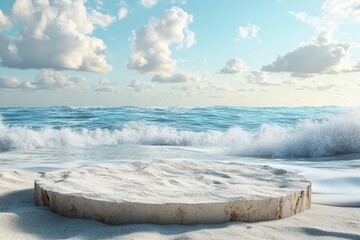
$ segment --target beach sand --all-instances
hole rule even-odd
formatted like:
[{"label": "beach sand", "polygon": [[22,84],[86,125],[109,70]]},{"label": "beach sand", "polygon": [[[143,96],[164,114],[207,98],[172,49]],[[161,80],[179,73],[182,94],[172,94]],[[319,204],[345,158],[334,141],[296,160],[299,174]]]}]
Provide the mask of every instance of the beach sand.
[{"label": "beach sand", "polygon": [[[186,226],[178,225],[153,225],[149,224],[129,225],[108,225],[91,220],[73,219],[60,216],[52,212],[46,207],[34,207],[34,194],[33,190],[34,180],[40,174],[28,172],[13,172],[0,172],[0,239],[118,239],[314,239],[360,239],[360,208],[326,206],[313,203],[311,209],[292,217],[274,221],[251,223],[232,222],[221,224]],[[318,196],[313,194],[314,203]]]}]

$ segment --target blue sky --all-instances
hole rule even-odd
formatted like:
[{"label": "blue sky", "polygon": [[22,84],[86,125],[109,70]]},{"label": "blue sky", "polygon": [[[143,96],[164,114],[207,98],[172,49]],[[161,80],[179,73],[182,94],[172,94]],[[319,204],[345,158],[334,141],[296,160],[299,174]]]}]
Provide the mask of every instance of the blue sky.
[{"label": "blue sky", "polygon": [[82,106],[113,106],[124,105],[147,106],[196,106],[219,105],[264,106],[342,105],[347,106],[360,105],[360,50],[360,1],[313,0],[299,1],[275,0],[271,1],[205,0],[110,0],[66,1],[7,0],[0,2],[0,106],[38,106],[59,105]]}]

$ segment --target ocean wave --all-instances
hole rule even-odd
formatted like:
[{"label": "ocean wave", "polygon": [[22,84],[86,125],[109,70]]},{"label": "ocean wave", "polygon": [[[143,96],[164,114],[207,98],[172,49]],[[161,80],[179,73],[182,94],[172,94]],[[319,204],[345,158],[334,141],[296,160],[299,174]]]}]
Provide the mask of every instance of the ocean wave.
[{"label": "ocean wave", "polygon": [[252,157],[321,157],[360,152],[360,110],[358,109],[352,112],[322,121],[305,120],[293,126],[287,127],[276,125],[265,124],[255,131],[248,131],[239,127],[233,127],[225,131],[204,131],[200,132],[176,129],[171,127],[144,124],[137,122],[130,122],[122,125],[117,129],[112,130],[102,129],[91,130],[87,129],[77,130],[70,128],[55,129],[50,127],[45,127],[39,130],[35,130],[24,126],[9,126],[0,121],[0,151],[8,151],[20,149],[26,150],[67,146],[78,147],[102,145],[130,144],[149,145],[184,146],[204,146],[219,147],[229,154]]}]

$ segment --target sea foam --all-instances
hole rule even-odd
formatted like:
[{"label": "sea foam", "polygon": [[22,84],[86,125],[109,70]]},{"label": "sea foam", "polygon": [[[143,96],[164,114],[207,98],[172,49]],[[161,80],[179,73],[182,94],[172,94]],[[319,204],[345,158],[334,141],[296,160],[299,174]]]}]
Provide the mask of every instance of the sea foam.
[{"label": "sea foam", "polygon": [[0,120],[0,151],[8,151],[20,149],[26,150],[67,146],[80,147],[102,145],[131,144],[148,145],[183,146],[202,146],[217,147],[230,154],[242,156],[259,157],[319,157],[360,152],[360,109],[355,109],[354,111],[322,121],[305,120],[293,126],[282,126],[270,124],[265,124],[256,130],[250,131],[237,126],[232,127],[225,131],[212,130],[206,131],[179,130],[172,127],[156,125],[150,125],[138,122],[128,122],[115,129],[85,129],[77,130],[70,128],[55,129],[50,127],[46,127],[36,130],[23,126],[9,126]]}]

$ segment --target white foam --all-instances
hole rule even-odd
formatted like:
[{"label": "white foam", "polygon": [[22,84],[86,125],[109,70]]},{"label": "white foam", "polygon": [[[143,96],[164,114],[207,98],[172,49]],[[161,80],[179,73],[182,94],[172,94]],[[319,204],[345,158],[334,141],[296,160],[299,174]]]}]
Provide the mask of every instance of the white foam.
[{"label": "white foam", "polygon": [[270,167],[281,168],[299,174],[310,180],[312,183],[312,202],[320,204],[345,207],[360,207],[360,177],[358,169],[346,169],[326,168],[328,169],[320,168],[315,168],[282,164],[270,163]]},{"label": "white foam", "polygon": [[6,151],[16,149],[28,149],[48,148],[62,146],[83,146],[125,144],[154,145],[181,146],[207,146],[220,147],[228,153],[241,156],[266,157],[317,157],[360,152],[360,110],[358,109],[350,113],[332,118],[321,122],[315,122],[311,120],[306,120],[292,127],[287,127],[275,125],[262,125],[260,129],[254,132],[247,131],[239,127],[233,127],[224,132],[220,131],[204,131],[200,132],[183,130],[178,130],[172,127],[148,125],[136,122],[128,123],[115,130],[98,129],[92,130],[85,129],[75,130],[70,128],[54,129],[50,127],[46,127],[39,130],[35,130],[22,126],[9,127],[0,121],[0,151]]}]

